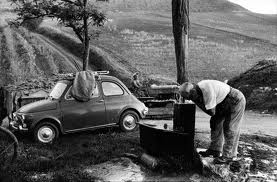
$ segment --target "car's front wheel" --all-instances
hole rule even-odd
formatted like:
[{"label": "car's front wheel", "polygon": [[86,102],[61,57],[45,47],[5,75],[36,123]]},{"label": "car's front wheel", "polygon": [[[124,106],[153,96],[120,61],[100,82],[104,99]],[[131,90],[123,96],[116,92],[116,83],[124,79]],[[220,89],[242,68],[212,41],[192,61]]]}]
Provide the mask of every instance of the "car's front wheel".
[{"label": "car's front wheel", "polygon": [[139,118],[138,114],[134,111],[128,110],[130,111],[126,111],[121,115],[119,124],[122,131],[126,132],[130,132],[136,130],[138,125],[139,119]]},{"label": "car's front wheel", "polygon": [[35,127],[34,134],[34,138],[37,142],[47,144],[49,144],[53,142],[58,138],[59,134],[58,128],[53,124],[49,122],[43,122],[39,124]]}]

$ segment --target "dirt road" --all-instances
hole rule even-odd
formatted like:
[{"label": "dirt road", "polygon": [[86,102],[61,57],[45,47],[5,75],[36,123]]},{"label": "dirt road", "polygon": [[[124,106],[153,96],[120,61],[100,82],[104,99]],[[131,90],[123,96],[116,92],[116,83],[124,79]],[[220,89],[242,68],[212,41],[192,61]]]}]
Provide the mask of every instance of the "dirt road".
[{"label": "dirt road", "polygon": [[[250,111],[246,111],[245,115],[245,119],[241,127],[241,132],[244,134],[253,134],[266,135],[277,136],[277,115],[264,114],[260,114]],[[197,110],[196,115],[196,128],[197,130],[204,131],[209,130],[209,121],[210,117],[206,114],[203,112],[199,110]]]},{"label": "dirt road", "polygon": [[[263,114],[256,113],[251,111],[246,111],[245,114],[245,119],[243,123],[242,122],[241,130],[242,134],[253,134],[264,135],[277,136],[277,115]],[[196,131],[201,132],[209,132],[210,128],[209,124],[210,116],[201,111],[201,110],[197,109],[196,116],[196,124],[195,122],[196,127]],[[160,122],[165,123],[172,124],[172,120],[146,120],[143,122]]]}]

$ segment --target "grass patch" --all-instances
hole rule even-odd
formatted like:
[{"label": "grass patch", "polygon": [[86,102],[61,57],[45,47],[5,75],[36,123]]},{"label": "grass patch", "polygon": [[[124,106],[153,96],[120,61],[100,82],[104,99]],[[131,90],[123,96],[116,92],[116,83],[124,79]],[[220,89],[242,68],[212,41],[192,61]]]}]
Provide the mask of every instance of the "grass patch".
[{"label": "grass patch", "polygon": [[[4,171],[16,181],[24,178],[27,181],[36,181],[41,179],[34,180],[31,176],[42,174],[48,174],[52,178],[63,178],[67,181],[81,181],[87,178],[85,174],[81,173],[84,167],[104,162],[114,158],[122,156],[125,153],[132,153],[138,155],[142,154],[142,149],[139,144],[139,131],[131,133],[121,133],[118,128],[109,128],[105,129],[101,129],[93,131],[71,134],[66,135],[61,137],[57,142],[52,145],[45,145],[33,143],[31,139],[26,136],[18,136],[20,145],[19,150],[19,157],[16,163],[12,166],[12,170]],[[13,174],[15,170],[17,174]]]},{"label": "grass patch", "polygon": [[[203,79],[217,79],[222,80],[229,79],[245,71],[257,62],[268,57],[276,56],[277,47],[264,40],[245,36],[246,32],[257,32],[254,36],[259,37],[260,34],[264,34],[268,27],[276,25],[269,25],[270,19],[259,27],[259,21],[246,13],[240,12],[246,16],[234,15],[228,18],[229,13],[214,12],[208,13],[191,13],[192,24],[191,27],[188,67],[189,76],[191,81],[196,82]],[[106,26],[99,38],[90,42],[109,54],[113,63],[131,72],[138,70],[146,75],[144,79],[150,78],[157,79],[166,79],[172,82],[176,81],[176,68],[173,35],[172,37],[171,16],[169,12],[163,13],[154,11],[152,12],[141,11],[131,12],[110,12],[109,15],[112,19]],[[68,50],[72,50],[76,56],[82,52],[73,44],[65,44],[66,39],[61,40],[58,36],[54,36],[47,33],[49,37],[53,37],[60,44],[66,46]],[[67,29],[59,27],[48,21],[43,26],[55,27],[55,32],[62,31],[74,38],[73,33]],[[99,64],[99,61],[94,59],[93,61],[97,68],[103,67],[109,69],[105,64]],[[231,27],[224,29],[222,22],[227,19]],[[238,26],[237,32],[227,32]],[[211,18],[217,26],[209,24]],[[247,26],[247,20],[255,26]]]},{"label": "grass patch", "polygon": [[50,76],[55,73],[65,73],[77,71],[74,65],[69,61],[64,52],[62,52],[54,46],[48,42],[44,40],[41,36],[36,33],[31,32],[26,30],[26,29],[21,28],[19,31],[20,33],[27,41],[32,47],[34,51],[35,59],[35,63],[38,68],[45,74],[48,76]]},{"label": "grass patch", "polygon": [[22,35],[17,32],[13,35],[13,39],[15,40],[16,44],[14,44],[15,46],[15,51],[18,57],[16,61],[17,65],[17,69],[18,76],[17,76],[20,81],[26,81],[26,79],[32,79],[42,75],[41,70],[40,71],[36,65],[35,58],[36,58],[35,54],[35,50],[33,48]]},{"label": "grass patch", "polygon": [[193,13],[191,16],[191,21],[194,23],[226,31],[231,32],[237,33],[248,37],[252,37],[254,39],[261,39],[261,43],[265,42],[269,42],[273,44],[277,44],[277,36],[271,36],[276,34],[277,24],[277,15],[256,15],[255,13],[245,12],[206,12],[204,13]]},{"label": "grass patch", "polygon": [[[174,81],[176,76],[176,68],[174,48],[174,42],[172,37],[167,35],[141,31],[136,31],[132,29],[124,29],[119,33],[115,32],[111,32],[100,38],[96,44],[100,44],[112,50],[116,50],[131,64],[147,75],[157,78],[163,77]],[[242,45],[234,46],[200,38],[191,38],[190,41],[189,54],[188,69],[191,81],[198,81],[202,79],[218,79],[222,80],[229,79],[238,74],[241,73],[251,66],[255,61],[263,58],[266,54],[263,49],[262,51],[255,47],[250,47]]]},{"label": "grass patch", "polygon": [[[114,55],[110,54],[99,48],[92,45],[91,45],[89,61],[89,64],[93,70],[109,70],[111,75],[115,76],[122,80],[128,86],[129,86],[131,82],[131,71],[123,64],[119,61],[123,61],[125,60],[120,60],[120,58]],[[64,34],[65,33],[59,30],[59,29],[47,26],[43,26],[39,29],[39,33],[47,37],[70,52],[77,57],[81,58],[82,56],[82,45],[78,40],[74,39],[72,35]],[[118,63],[115,59],[119,60]],[[133,68],[132,68],[132,70],[137,70]]]}]

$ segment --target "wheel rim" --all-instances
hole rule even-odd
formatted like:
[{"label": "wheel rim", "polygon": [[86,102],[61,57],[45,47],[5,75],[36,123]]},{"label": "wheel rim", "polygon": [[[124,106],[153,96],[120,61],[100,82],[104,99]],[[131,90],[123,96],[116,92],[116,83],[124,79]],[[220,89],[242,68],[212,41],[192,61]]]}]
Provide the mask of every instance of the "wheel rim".
[{"label": "wheel rim", "polygon": [[126,115],[123,120],[123,125],[125,129],[130,130],[134,129],[136,126],[137,125],[135,116],[131,115]]},{"label": "wheel rim", "polygon": [[40,142],[47,143],[52,142],[55,137],[55,135],[56,135],[54,130],[50,127],[48,126],[45,126],[41,127],[38,131],[37,136],[38,134],[38,139]]}]

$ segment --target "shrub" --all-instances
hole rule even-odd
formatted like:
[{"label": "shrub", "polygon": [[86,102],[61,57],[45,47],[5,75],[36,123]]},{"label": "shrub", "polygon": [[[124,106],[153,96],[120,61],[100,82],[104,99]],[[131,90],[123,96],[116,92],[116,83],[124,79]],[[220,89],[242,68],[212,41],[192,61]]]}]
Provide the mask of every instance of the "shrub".
[{"label": "shrub", "polygon": [[42,23],[43,19],[44,18],[38,18],[34,19],[26,20],[22,23],[22,26],[26,27],[28,30],[33,31],[37,30],[41,23]]}]

